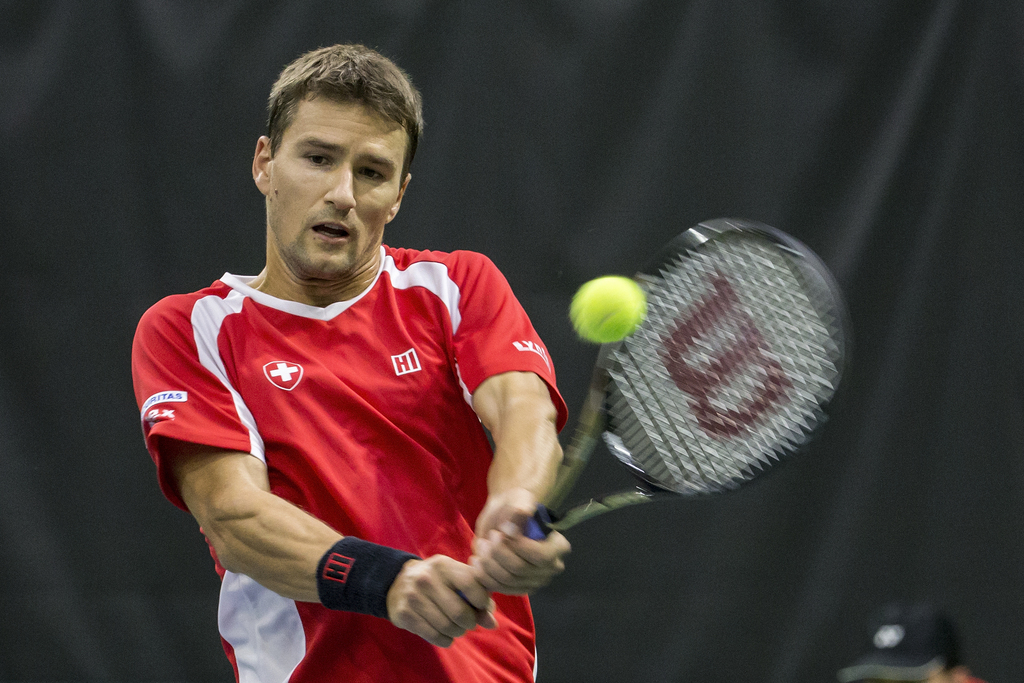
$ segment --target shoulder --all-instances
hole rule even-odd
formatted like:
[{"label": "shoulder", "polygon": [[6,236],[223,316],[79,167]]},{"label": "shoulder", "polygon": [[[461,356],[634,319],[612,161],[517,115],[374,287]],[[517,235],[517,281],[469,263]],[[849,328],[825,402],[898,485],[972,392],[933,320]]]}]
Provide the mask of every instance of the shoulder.
[{"label": "shoulder", "polygon": [[496,268],[492,261],[485,255],[478,252],[463,250],[448,252],[432,250],[420,250],[401,248],[394,248],[385,246],[386,256],[390,256],[396,267],[403,269],[416,263],[436,263],[443,264],[450,269],[467,268]]},{"label": "shoulder", "polygon": [[390,268],[403,273],[410,273],[416,271],[433,273],[435,277],[441,277],[460,289],[492,286],[505,281],[504,277],[490,258],[479,252],[460,250],[450,252],[404,249],[395,249],[386,247],[386,270]]},{"label": "shoulder", "polygon": [[175,328],[191,325],[192,317],[197,302],[211,296],[224,298],[233,290],[222,282],[218,281],[205,288],[191,293],[169,295],[161,299],[151,306],[142,316],[138,325],[138,334],[163,328]]}]

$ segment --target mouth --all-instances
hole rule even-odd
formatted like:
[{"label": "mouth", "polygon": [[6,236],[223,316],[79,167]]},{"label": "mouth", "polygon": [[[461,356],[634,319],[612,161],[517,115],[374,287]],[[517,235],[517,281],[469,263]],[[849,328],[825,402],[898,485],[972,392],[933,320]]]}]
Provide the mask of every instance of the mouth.
[{"label": "mouth", "polygon": [[350,232],[345,226],[334,223],[321,223],[313,226],[312,230],[322,236],[331,239],[344,239],[350,237]]}]

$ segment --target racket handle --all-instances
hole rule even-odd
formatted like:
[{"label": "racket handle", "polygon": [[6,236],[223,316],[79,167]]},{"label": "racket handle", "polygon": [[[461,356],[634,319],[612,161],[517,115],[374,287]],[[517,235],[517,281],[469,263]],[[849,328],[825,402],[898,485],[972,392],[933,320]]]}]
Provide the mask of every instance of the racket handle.
[{"label": "racket handle", "polygon": [[537,510],[533,516],[527,519],[524,529],[524,535],[535,540],[544,540],[550,531],[550,526],[552,519],[549,510],[542,504],[538,504]]}]

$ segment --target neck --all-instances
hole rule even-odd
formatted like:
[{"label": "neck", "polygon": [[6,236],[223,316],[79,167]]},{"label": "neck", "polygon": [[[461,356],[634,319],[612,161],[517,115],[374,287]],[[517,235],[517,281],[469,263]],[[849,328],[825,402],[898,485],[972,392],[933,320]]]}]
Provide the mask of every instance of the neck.
[{"label": "neck", "polygon": [[269,261],[263,270],[249,285],[255,289],[280,299],[294,301],[312,306],[323,307],[342,301],[346,301],[356,297],[368,289],[374,281],[380,266],[379,256],[358,270],[339,278],[317,278],[303,277],[273,261]]}]

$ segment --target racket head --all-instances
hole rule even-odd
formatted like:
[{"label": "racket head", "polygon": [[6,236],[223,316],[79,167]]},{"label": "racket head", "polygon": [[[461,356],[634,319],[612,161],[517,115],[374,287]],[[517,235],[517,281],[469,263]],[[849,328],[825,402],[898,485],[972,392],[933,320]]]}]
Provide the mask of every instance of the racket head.
[{"label": "racket head", "polygon": [[650,266],[636,276],[648,296],[647,318],[632,336],[601,349],[594,383],[604,382],[603,435],[607,448],[651,490],[690,495],[730,491],[766,472],[810,441],[826,420],[826,408],[838,389],[848,354],[848,317],[838,286],[820,259],[805,245],[775,228],[753,221],[723,218],[702,222],[672,240]]}]

